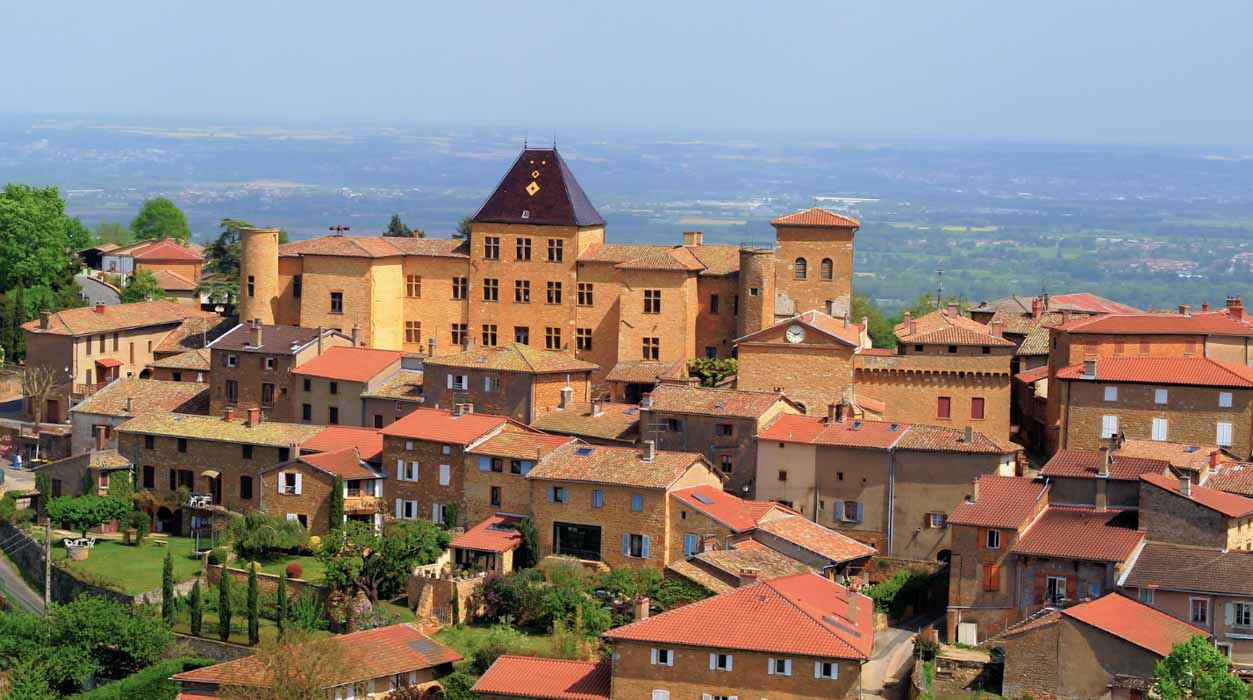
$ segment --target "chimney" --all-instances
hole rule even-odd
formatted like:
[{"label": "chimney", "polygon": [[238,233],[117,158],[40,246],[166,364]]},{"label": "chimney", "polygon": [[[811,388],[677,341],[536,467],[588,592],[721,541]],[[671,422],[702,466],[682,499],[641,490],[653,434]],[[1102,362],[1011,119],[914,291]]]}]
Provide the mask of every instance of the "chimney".
[{"label": "chimney", "polygon": [[639,404],[640,410],[651,410],[652,406],[652,400],[651,393],[644,393],[641,397]]},{"label": "chimney", "polygon": [[1061,311],[1062,323],[1063,325],[1068,323],[1070,320],[1070,312],[1068,309],[1064,309]]},{"label": "chimney", "polygon": [[650,611],[650,599],[645,596],[639,596],[634,599],[633,604],[633,617],[635,621],[645,620],[649,617]]},{"label": "chimney", "polygon": [[999,338],[1003,338],[1003,321],[997,320],[989,324],[989,333],[994,337]]},{"label": "chimney", "polygon": [[573,388],[569,386],[560,388],[559,409],[567,409],[572,401],[573,392]]},{"label": "chimney", "polygon": [[911,327],[912,319],[911,311],[904,311],[902,317],[902,324],[906,325],[906,327]]},{"label": "chimney", "polygon": [[847,620],[856,626],[857,620],[859,608],[859,594],[854,591],[850,588],[847,594]]},{"label": "chimney", "polygon": [[650,462],[654,461],[656,449],[655,442],[652,440],[646,440],[641,443],[641,461]]},{"label": "chimney", "polygon": [[1037,297],[1032,299],[1031,310],[1031,318],[1039,318],[1041,314],[1042,306],[1041,298]]},{"label": "chimney", "polygon": [[946,304],[945,313],[950,316],[959,316],[959,307],[958,303],[954,302],[950,302]]},{"label": "chimney", "polygon": [[106,305],[102,303],[97,303],[94,308],[94,312],[100,314],[104,314],[106,310]]},{"label": "chimney", "polygon": [[1186,476],[1181,476],[1179,479],[1179,493],[1185,497],[1190,498],[1191,496],[1191,489],[1192,483],[1190,477]]},{"label": "chimney", "polygon": [[351,334],[352,346],[356,347],[360,346],[360,325],[355,322],[351,330]]},{"label": "chimney", "polygon": [[236,415],[235,410],[236,410],[234,406],[228,406],[224,408],[223,416],[223,420],[229,422],[234,422]]},{"label": "chimney", "polygon": [[262,328],[259,322],[254,322],[254,323],[251,329],[251,345],[256,348],[262,347]]},{"label": "chimney", "polygon": [[971,444],[973,441],[973,429],[971,425],[966,425],[964,429],[963,439],[965,444]]},{"label": "chimney", "polygon": [[318,327],[317,346],[317,352],[318,356],[322,355],[324,351],[324,341],[325,329],[322,325]]},{"label": "chimney", "polygon": [[1190,306],[1185,304],[1180,304],[1178,307],[1178,313],[1183,316],[1187,317],[1190,316]]},{"label": "chimney", "polygon": [[95,450],[100,451],[105,449],[106,435],[107,427],[104,425],[96,425],[94,429],[95,431]]},{"label": "chimney", "polygon": [[703,245],[703,232],[699,231],[684,231],[682,235],[683,239],[683,245],[686,247],[697,247]]},{"label": "chimney", "polygon": [[1097,359],[1095,356],[1085,356],[1083,364],[1083,376],[1086,378],[1093,379],[1096,377]]},{"label": "chimney", "polygon": [[1214,470],[1218,468],[1220,461],[1220,451],[1217,449],[1213,449],[1209,454],[1209,469]]},{"label": "chimney", "polygon": [[971,493],[969,499],[971,503],[977,503],[979,498],[979,480],[976,476],[976,478],[972,480],[972,488]]},{"label": "chimney", "polygon": [[1237,296],[1227,296],[1226,306],[1230,317],[1238,321],[1243,321],[1243,309],[1241,297],[1237,295]]},{"label": "chimney", "polygon": [[467,331],[464,335],[462,345],[463,350],[466,351],[473,349],[474,345],[473,337],[472,339]]},{"label": "chimney", "polygon": [[828,425],[843,422],[843,407],[838,403],[833,402],[828,404],[828,417],[827,421]]},{"label": "chimney", "polygon": [[759,569],[751,567],[742,567],[739,572],[739,585],[740,587],[752,585],[758,582],[760,573]]},{"label": "chimney", "polygon": [[251,407],[247,409],[247,421],[246,423],[247,427],[254,427],[261,422],[261,410],[257,407]]},{"label": "chimney", "polygon": [[1208,302],[1203,302],[1201,309],[1202,312],[1209,312],[1209,306]]},{"label": "chimney", "polygon": [[713,551],[717,551],[718,547],[717,539],[715,535],[705,535],[700,538],[700,545],[699,550],[700,552]]},{"label": "chimney", "polygon": [[454,403],[452,413],[453,417],[458,417],[472,413],[473,413],[473,403],[459,402],[461,403]]},{"label": "chimney", "polygon": [[600,417],[603,413],[603,400],[599,398],[593,398],[591,401],[591,417]]},{"label": "chimney", "polygon": [[1101,446],[1098,451],[1099,458],[1098,459],[1097,472],[1099,477],[1108,477],[1110,468],[1112,461],[1110,448],[1106,446]]},{"label": "chimney", "polygon": [[49,328],[51,316],[51,311],[46,309],[40,311],[40,330],[46,330]]},{"label": "chimney", "polygon": [[435,355],[436,347],[436,341],[433,336],[429,338],[428,345],[428,357],[432,357]]}]

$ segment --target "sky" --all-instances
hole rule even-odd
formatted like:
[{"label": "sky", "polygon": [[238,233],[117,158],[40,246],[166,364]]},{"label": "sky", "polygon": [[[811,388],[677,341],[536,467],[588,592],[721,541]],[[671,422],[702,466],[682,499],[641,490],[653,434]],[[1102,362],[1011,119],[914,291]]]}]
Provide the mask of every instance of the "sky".
[{"label": "sky", "polygon": [[1106,2],[1063,0],[1040,2],[958,0],[825,2],[645,1],[625,3],[456,0],[452,2],[305,0],[298,2],[125,0],[118,2],[9,3],[0,26],[0,56],[9,67],[0,97],[0,113],[292,123],[369,123],[500,127],[542,133],[575,128],[816,134],[833,138],[917,138],[1165,144],[1253,144],[1252,3],[1240,0]]}]

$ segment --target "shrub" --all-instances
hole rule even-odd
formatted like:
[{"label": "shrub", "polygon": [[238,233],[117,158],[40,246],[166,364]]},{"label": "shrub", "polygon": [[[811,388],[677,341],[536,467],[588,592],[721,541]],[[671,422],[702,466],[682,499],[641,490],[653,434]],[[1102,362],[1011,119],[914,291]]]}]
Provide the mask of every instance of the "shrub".
[{"label": "shrub", "polygon": [[216,547],[209,552],[208,559],[209,564],[214,565],[219,565],[224,566],[227,561],[227,550],[223,547]]},{"label": "shrub", "polygon": [[141,698],[155,700],[173,700],[178,693],[179,687],[178,682],[169,680],[171,675],[213,664],[211,660],[187,657],[162,661],[130,675],[118,681],[106,684],[75,696],[75,700],[129,700],[135,698]]},{"label": "shrub", "polygon": [[289,551],[306,545],[308,538],[307,530],[299,522],[258,510],[254,510],[231,520],[228,528],[236,554],[249,560],[263,558],[279,551]]},{"label": "shrub", "polygon": [[303,569],[299,562],[292,561],[285,568],[285,572],[288,578],[294,578],[298,579],[302,577]]},{"label": "shrub", "polygon": [[137,546],[142,543],[144,539],[149,532],[150,526],[150,519],[148,515],[142,511],[138,510],[133,510],[126,516],[126,528],[136,530],[136,536],[133,543]]},{"label": "shrub", "polygon": [[525,642],[524,634],[513,628],[506,620],[491,627],[484,641],[472,654],[470,668],[471,673],[475,675],[481,675],[486,672],[499,656],[511,653],[522,648]]},{"label": "shrub", "polygon": [[321,600],[312,590],[306,589],[289,602],[288,619],[295,628],[310,632],[326,629],[329,625]]},{"label": "shrub", "polygon": [[914,637],[914,643],[915,655],[925,660],[933,660],[939,652],[940,648],[940,644],[935,640],[928,637],[925,637],[920,634]]},{"label": "shrub", "polygon": [[481,610],[477,619],[487,623],[496,623],[507,617],[511,617],[519,628],[535,628],[542,615],[540,604],[540,597],[534,585],[542,579],[536,570],[524,570],[503,574],[489,574],[484,580],[480,588],[467,603],[467,610]]},{"label": "shrub", "polygon": [[876,610],[887,612],[894,617],[898,617],[913,600],[917,593],[927,588],[930,578],[928,574],[903,569],[896,572],[891,578],[864,588],[860,591],[874,600]]}]

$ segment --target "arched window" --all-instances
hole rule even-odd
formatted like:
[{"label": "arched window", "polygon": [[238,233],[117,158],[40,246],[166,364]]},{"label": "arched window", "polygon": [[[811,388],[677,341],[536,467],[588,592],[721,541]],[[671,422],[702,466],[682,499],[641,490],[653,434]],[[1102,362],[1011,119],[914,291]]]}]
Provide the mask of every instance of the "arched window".
[{"label": "arched window", "polygon": [[833,261],[829,258],[825,258],[821,261],[820,272],[820,276],[822,280],[831,280],[833,276]]},{"label": "arched window", "polygon": [[795,260],[794,267],[794,275],[796,280],[804,280],[807,276],[807,262],[805,258],[801,257]]}]

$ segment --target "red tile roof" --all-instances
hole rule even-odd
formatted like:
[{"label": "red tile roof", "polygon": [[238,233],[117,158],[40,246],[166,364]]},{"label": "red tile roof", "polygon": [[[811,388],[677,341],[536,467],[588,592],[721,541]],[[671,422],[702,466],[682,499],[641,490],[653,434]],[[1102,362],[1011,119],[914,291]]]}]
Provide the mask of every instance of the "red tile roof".
[{"label": "red tile roof", "polygon": [[840,563],[871,556],[876,552],[874,548],[809,520],[800,514],[786,517],[770,519],[759,523],[756,529],[784,540],[792,544],[824,557],[833,562]]},{"label": "red tile roof", "polygon": [[501,655],[478,680],[470,691],[483,695],[544,699],[549,700],[608,700],[610,695],[611,665],[608,661],[593,662]]},{"label": "red tile roof", "polygon": [[418,239],[375,237],[326,236],[290,242],[280,246],[280,256],[324,255],[328,256],[378,258],[404,255],[465,258],[469,255],[464,249],[464,241],[452,239],[426,238]]},{"label": "red tile roof", "polygon": [[[1190,489],[1189,499],[1204,507],[1211,509],[1227,517],[1243,517],[1253,514],[1253,499],[1207,487],[1192,485]],[[1142,481],[1175,494],[1183,497],[1179,490],[1179,479],[1154,474],[1141,475]]]},{"label": "red tile roof", "polygon": [[948,522],[954,524],[1001,528],[1018,528],[1030,520],[1042,503],[1047,503],[1046,495],[1050,487],[1028,478],[991,476],[983,476],[978,478],[977,499],[964,501],[957,506],[948,517]]},{"label": "red tile roof", "polygon": [[778,217],[771,221],[772,226],[806,226],[855,228],[861,225],[858,220],[823,209],[814,207]]},{"label": "red tile roof", "polygon": [[1253,462],[1243,462],[1225,461],[1220,463],[1217,473],[1211,474],[1205,482],[1206,487],[1226,492],[1247,496],[1253,496]]},{"label": "red tile roof", "polygon": [[1037,368],[1024,371],[1013,376],[1015,380],[1025,383],[1032,383],[1048,377],[1048,366],[1045,365]]},{"label": "red tile roof", "polygon": [[522,519],[498,514],[487,518],[454,539],[449,546],[456,548],[499,553],[512,550],[521,545],[522,541],[521,533],[514,527]]},{"label": "red tile roof", "polygon": [[1095,381],[1245,388],[1253,388],[1253,368],[1208,358],[1128,357],[1103,357],[1096,360],[1095,377],[1089,377],[1084,374],[1084,364],[1079,364],[1060,369],[1056,375],[1059,379]]},{"label": "red tile roof", "polygon": [[567,353],[538,348],[519,343],[507,343],[500,346],[481,347],[457,353],[429,358],[423,364],[427,367],[441,367],[542,374],[547,373],[588,373],[600,368],[596,364],[579,360]]},{"label": "red tile roof", "polygon": [[1074,319],[1058,328],[1075,333],[1086,333],[1136,335],[1140,334],[1155,335],[1220,335],[1253,336],[1253,326],[1244,320],[1237,320],[1222,312],[1202,312],[1189,315],[1144,313],[1134,314],[1114,314]]},{"label": "red tile roof", "polygon": [[[611,630],[604,635],[607,639],[676,644],[714,649],[734,649],[825,658],[868,659],[873,646],[873,604],[871,599],[815,574],[804,573],[783,577],[740,588]],[[849,595],[857,596],[855,619],[849,620]]]},{"label": "red tile roof", "polygon": [[436,442],[468,445],[496,430],[508,422],[505,417],[474,413],[468,413],[458,417],[445,409],[419,408],[382,430],[384,435]]},{"label": "red tile roof", "polygon": [[338,450],[300,456],[300,460],[325,472],[342,477],[347,480],[360,479],[372,479],[381,478],[378,474],[364,465],[356,448],[350,447]]},{"label": "red tile roof", "polygon": [[1135,511],[1100,510],[1089,508],[1050,505],[1028,528],[1011,549],[1012,553],[1040,556],[1108,562],[1124,562],[1142,541],[1145,533],[1135,527],[1137,519]]},{"label": "red tile roof", "polygon": [[634,447],[611,447],[570,443],[553,450],[528,473],[527,478],[631,486],[654,489],[666,489],[696,465],[708,465],[701,453],[657,450],[652,461],[642,459],[641,449]]},{"label": "red tile roof", "polygon": [[41,319],[36,319],[21,325],[23,329],[38,334],[75,336],[101,332],[177,324],[192,317],[217,317],[211,312],[207,312],[170,301],[149,301],[124,304],[73,308],[51,313],[48,330],[40,330]]},{"label": "red tile roof", "polygon": [[192,291],[196,289],[196,282],[176,273],[165,269],[158,269],[152,273],[155,280],[161,289],[169,291]]},{"label": "red tile roof", "polygon": [[1209,636],[1208,632],[1184,622],[1173,616],[1118,593],[1110,593],[1098,599],[1063,609],[1060,614],[1074,619],[1148,650],[1162,657],[1167,656],[1175,644],[1186,642],[1194,635]]},{"label": "red tile roof", "polygon": [[693,385],[660,383],[650,393],[652,411],[674,413],[725,416],[757,419],[781,401],[786,401],[782,394],[778,393],[704,387]]},{"label": "red tile roof", "polygon": [[1048,310],[1058,310],[1062,309],[1092,313],[1140,313],[1139,309],[1089,293],[1073,293],[1071,294],[1052,294],[1048,296],[1049,301]]},{"label": "red tile roof", "polygon": [[[336,666],[341,672],[328,687],[415,670],[430,668],[459,661],[462,657],[454,651],[431,639],[421,632],[417,625],[405,623],[343,635],[330,637],[338,646],[342,661]],[[171,678],[176,681],[219,685],[240,685],[265,687],[269,682],[268,672],[256,657],[250,656],[176,674]]]},{"label": "red tile roof", "polygon": [[506,430],[474,446],[469,452],[473,454],[525,459],[537,459],[568,443],[575,439],[565,435],[551,435],[535,432],[505,429]]},{"label": "red tile roof", "polygon": [[894,328],[894,334],[899,343],[919,344],[998,346],[1014,346],[1013,342],[1001,337],[993,336],[989,327],[959,314],[952,314],[946,309],[941,309],[909,321],[897,324]]},{"label": "red tile roof", "polygon": [[744,500],[721,489],[706,485],[702,485],[672,492],[673,497],[690,507],[726,526],[734,532],[742,532],[756,527],[763,516],[772,511],[791,512],[780,505],[768,502]]},{"label": "red tile roof", "polygon": [[849,420],[842,423],[828,423],[826,419],[818,417],[788,414],[779,417],[758,433],[758,440],[883,449],[891,447],[909,429],[909,424],[880,421],[857,421]]},{"label": "red tile roof", "polygon": [[345,426],[328,426],[301,444],[303,450],[311,452],[327,452],[339,450],[349,447],[355,447],[363,460],[374,461],[381,457],[383,448],[383,434],[379,429]]},{"label": "red tile roof", "polygon": [[894,444],[897,450],[906,450],[992,454],[1001,455],[1017,451],[1018,447],[999,444],[980,432],[972,431],[971,438],[967,441],[964,430],[953,428],[922,424],[915,424],[908,427],[902,437]]},{"label": "red tile roof", "polygon": [[836,319],[820,311],[810,310],[787,319],[777,322],[767,328],[749,334],[737,339],[736,343],[749,341],[762,336],[774,333],[780,328],[787,327],[797,324],[807,327],[835,340],[842,342],[855,348],[860,348],[863,328],[860,324],[852,323],[847,323],[842,319]]},{"label": "red tile roof", "polygon": [[202,255],[170,238],[165,238],[132,248],[127,253],[132,259],[151,261],[175,261],[200,262],[204,259]]},{"label": "red tile roof", "polygon": [[[1044,466],[1040,472],[1040,476],[1057,477],[1096,478],[1101,457],[1099,451],[1089,450],[1068,449],[1057,452]],[[1138,481],[1142,474],[1163,474],[1169,470],[1170,463],[1162,460],[1132,457],[1115,453],[1112,457],[1109,472],[1109,479],[1129,481]]]},{"label": "red tile roof", "polygon": [[321,355],[305,362],[293,370],[291,374],[317,377],[343,381],[368,382],[400,360],[403,354],[398,351],[357,347],[333,347],[328,349]]}]

